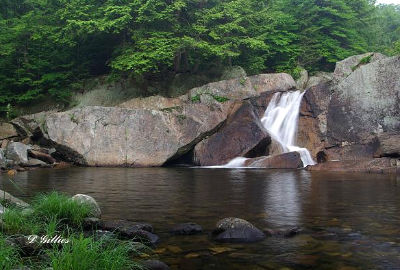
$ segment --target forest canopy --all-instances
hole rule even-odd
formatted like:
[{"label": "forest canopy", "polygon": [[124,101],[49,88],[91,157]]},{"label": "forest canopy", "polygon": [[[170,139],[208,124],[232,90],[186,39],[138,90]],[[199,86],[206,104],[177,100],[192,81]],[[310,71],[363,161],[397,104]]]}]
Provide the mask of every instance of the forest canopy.
[{"label": "forest canopy", "polygon": [[332,70],[336,61],[341,60],[349,56],[369,51],[376,51],[389,55],[400,54],[400,5],[375,5],[375,1],[363,0],[163,0],[0,0],[0,109],[4,112],[16,105],[28,105],[45,97],[50,97],[58,102],[67,104],[72,93],[81,87],[82,81],[99,76],[107,75],[111,78],[129,77],[144,80],[157,76],[162,78],[166,74],[197,73],[217,67],[239,65],[249,74],[284,71],[294,74],[300,66],[312,72],[319,70]]}]

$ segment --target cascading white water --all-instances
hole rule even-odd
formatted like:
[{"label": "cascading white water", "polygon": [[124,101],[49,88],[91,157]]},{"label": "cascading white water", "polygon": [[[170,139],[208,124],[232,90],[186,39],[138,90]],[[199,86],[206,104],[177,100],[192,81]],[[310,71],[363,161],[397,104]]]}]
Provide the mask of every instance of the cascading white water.
[{"label": "cascading white water", "polygon": [[303,96],[305,92],[301,93],[300,91],[292,91],[294,92],[275,93],[268,106],[261,121],[264,127],[269,133],[273,139],[281,145],[283,152],[288,152],[297,151],[300,155],[304,166],[313,165],[315,164],[309,151],[305,148],[301,148],[295,145],[296,141],[298,122],[300,107]]},{"label": "cascading white water", "polygon": [[[263,126],[269,133],[274,140],[280,144],[284,153],[289,152],[296,151],[299,153],[304,166],[313,165],[315,164],[310,153],[306,148],[302,148],[295,145],[296,141],[299,114],[301,102],[305,92],[301,93],[300,91],[293,91],[291,92],[283,92],[285,93],[278,92],[274,94],[261,120]],[[238,157],[226,164],[221,166],[212,166],[215,168],[235,168],[244,167],[244,163],[248,158]]]}]

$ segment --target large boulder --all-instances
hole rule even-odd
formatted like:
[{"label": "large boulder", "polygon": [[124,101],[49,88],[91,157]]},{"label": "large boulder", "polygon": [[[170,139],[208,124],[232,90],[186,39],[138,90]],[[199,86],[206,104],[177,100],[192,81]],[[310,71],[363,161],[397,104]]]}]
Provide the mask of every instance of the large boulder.
[{"label": "large boulder", "polygon": [[367,140],[371,134],[377,134],[383,131],[388,132],[400,131],[400,56],[380,60],[360,66],[347,77],[341,80],[338,84],[333,87],[333,93],[330,100],[327,118],[327,132],[331,143],[344,142],[352,143]]},{"label": "large boulder", "polygon": [[28,162],[28,151],[30,148],[30,147],[22,143],[18,142],[12,142],[7,146],[7,150],[6,154],[7,158],[12,160],[19,164],[23,164]]},{"label": "large boulder", "polygon": [[82,194],[77,194],[72,197],[72,200],[78,202],[82,204],[88,205],[91,209],[91,217],[100,218],[101,216],[101,211],[100,207],[94,198],[88,195]]},{"label": "large boulder", "polygon": [[333,75],[336,80],[340,80],[345,78],[351,74],[354,71],[360,67],[364,65],[378,61],[387,58],[385,55],[378,53],[373,53],[369,52],[364,54],[352,56],[345,59],[336,63],[336,65],[335,70]]},{"label": "large boulder", "polygon": [[12,124],[8,123],[0,122],[0,140],[16,137],[18,137],[18,134],[16,130]]},{"label": "large boulder", "polygon": [[249,159],[245,161],[245,166],[248,167],[257,168],[280,169],[293,169],[302,168],[303,164],[299,152],[288,152],[290,153],[285,153],[277,155]]},{"label": "large boulder", "polygon": [[[95,166],[130,166],[134,167],[153,166],[160,166],[170,159],[183,154],[190,150],[196,142],[214,131],[225,119],[230,107],[230,102],[221,103],[217,102],[210,105],[199,103],[189,103],[182,107],[169,110],[128,109],[112,107],[86,107],[74,109],[66,112],[48,114],[41,129],[44,136],[59,152],[64,154],[65,159],[84,165]],[[29,119],[35,118],[29,115]]]},{"label": "large boulder", "polygon": [[268,146],[271,140],[269,135],[263,127],[261,122],[252,105],[250,102],[245,101],[243,105],[239,105],[236,111],[228,117],[227,121],[221,129],[213,135],[196,145],[194,152],[194,156],[195,164],[205,166],[225,164],[234,158],[239,156],[252,157],[263,155],[267,152]]},{"label": "large boulder", "polygon": [[241,243],[249,243],[261,241],[265,239],[266,235],[252,224],[244,219],[229,217],[231,218],[225,218],[217,222],[216,228],[213,232],[214,239],[218,242]]},{"label": "large boulder", "polygon": [[296,88],[296,83],[292,77],[292,76],[286,73],[274,73],[272,74],[262,74],[249,77],[250,83],[251,81],[252,86],[257,93],[260,94],[264,92],[275,91],[286,91],[291,90]]}]

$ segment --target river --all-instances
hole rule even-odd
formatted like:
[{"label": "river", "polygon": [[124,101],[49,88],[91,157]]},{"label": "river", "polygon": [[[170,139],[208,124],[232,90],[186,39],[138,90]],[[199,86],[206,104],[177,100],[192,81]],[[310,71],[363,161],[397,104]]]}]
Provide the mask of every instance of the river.
[{"label": "river", "polygon": [[[152,223],[161,240],[155,251],[157,257],[170,265],[172,269],[339,269],[343,270],[362,269],[400,269],[400,176],[311,172],[303,170],[288,171],[253,169],[154,168],[135,169],[123,168],[75,168],[39,170],[18,173],[15,181],[21,190],[8,183],[2,183],[2,188],[29,201],[32,196],[38,193],[56,190],[72,195],[82,193],[93,196],[100,203],[104,219],[124,219]],[[219,244],[211,241],[208,235],[219,219],[232,216],[244,218],[261,229],[284,229],[294,227],[302,227],[302,233],[292,238],[270,237],[260,243],[250,244]],[[193,221],[203,226],[204,233],[196,236],[171,236],[168,231],[173,224]]]}]

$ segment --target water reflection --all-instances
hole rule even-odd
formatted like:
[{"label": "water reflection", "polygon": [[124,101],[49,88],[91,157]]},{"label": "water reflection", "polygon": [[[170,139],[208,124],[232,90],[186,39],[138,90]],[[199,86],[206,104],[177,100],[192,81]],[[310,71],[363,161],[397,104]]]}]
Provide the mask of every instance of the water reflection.
[{"label": "water reflection", "polygon": [[[396,176],[309,172],[301,170],[288,171],[227,169],[165,168],[139,169],[107,168],[70,168],[57,170],[40,170],[18,173],[15,181],[23,191],[23,195],[1,175],[1,188],[28,199],[38,192],[57,190],[70,194],[85,193],[94,196],[102,208],[104,219],[127,219],[152,223],[163,240],[159,248],[174,244],[184,250],[178,254],[166,253],[160,256],[176,269],[279,269],[283,267],[294,269],[340,269],[340,267],[362,267],[359,269],[399,269],[400,237],[400,178]],[[250,245],[229,245],[234,251],[216,256],[205,255],[195,259],[184,258],[189,253],[197,252],[210,255],[209,248],[219,246],[209,240],[207,234],[196,237],[184,238],[172,237],[167,233],[172,224],[191,221],[201,224],[208,234],[219,219],[230,216],[245,218],[261,228],[280,228],[292,226],[301,226],[307,233],[291,239],[270,238],[263,242]]]}]

